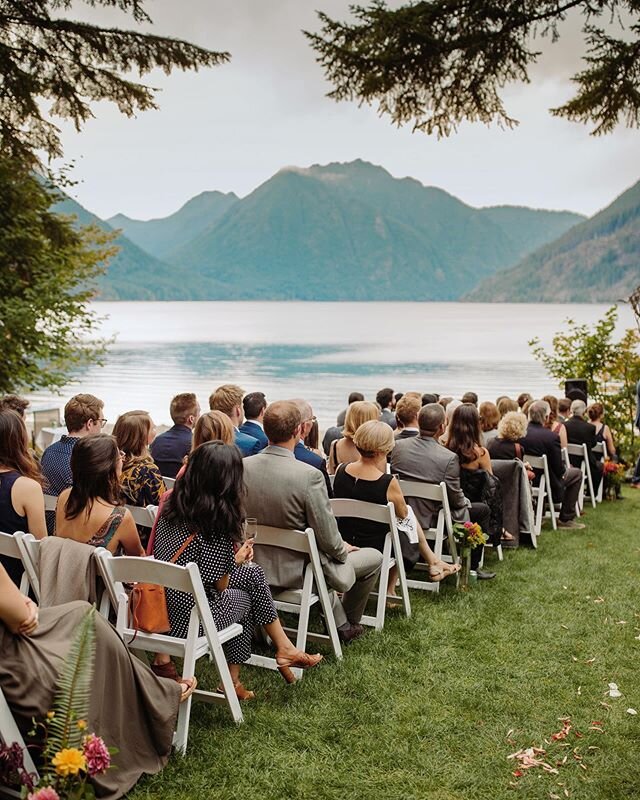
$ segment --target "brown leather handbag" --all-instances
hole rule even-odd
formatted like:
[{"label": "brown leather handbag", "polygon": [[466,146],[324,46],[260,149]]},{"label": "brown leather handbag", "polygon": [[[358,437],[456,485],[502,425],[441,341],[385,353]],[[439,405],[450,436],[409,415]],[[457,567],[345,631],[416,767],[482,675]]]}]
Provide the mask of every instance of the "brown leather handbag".
[{"label": "brown leather handbag", "polygon": [[[129,598],[129,608],[130,626],[137,632],[141,630],[147,633],[168,633],[171,627],[168,614],[165,591],[163,586],[150,583],[138,583],[133,586]],[[169,563],[175,563],[196,536],[191,534],[185,541],[172,558]]]}]

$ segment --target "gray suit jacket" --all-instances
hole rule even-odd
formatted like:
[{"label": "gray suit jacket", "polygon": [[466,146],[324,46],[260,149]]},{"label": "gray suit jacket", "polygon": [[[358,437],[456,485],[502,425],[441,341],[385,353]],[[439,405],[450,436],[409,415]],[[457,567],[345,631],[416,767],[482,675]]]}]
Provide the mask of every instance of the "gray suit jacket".
[{"label": "gray suit jacket", "polygon": [[[245,505],[247,515],[256,518],[258,523],[280,528],[304,530],[307,526],[313,528],[326,580],[329,586],[339,591],[348,591],[355,581],[355,573],[351,564],[347,562],[347,551],[331,509],[323,475],[317,468],[295,459],[294,454],[284,448],[270,445],[260,453],[243,461],[247,494]],[[271,585],[291,588],[300,587],[302,578],[302,564],[299,557],[285,550],[264,547],[260,552],[259,537],[256,546],[256,559],[264,569]]]},{"label": "gray suit jacket", "polygon": [[[453,521],[469,521],[468,509],[470,504],[460,486],[460,467],[457,455],[441,445],[434,438],[421,436],[397,440],[391,455],[391,471],[399,474],[401,479],[420,481],[436,485],[444,481],[447,487],[448,498]],[[435,527],[439,510],[439,505],[430,501],[415,498],[411,504],[423,528]]]}]

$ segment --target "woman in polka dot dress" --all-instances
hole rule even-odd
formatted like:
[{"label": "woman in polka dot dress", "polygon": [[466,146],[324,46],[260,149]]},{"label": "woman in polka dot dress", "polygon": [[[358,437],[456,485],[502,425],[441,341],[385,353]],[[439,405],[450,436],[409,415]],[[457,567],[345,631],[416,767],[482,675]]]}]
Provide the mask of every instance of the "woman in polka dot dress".
[{"label": "woman in polka dot dress", "polygon": [[[156,525],[153,552],[155,559],[170,561],[189,536],[194,537],[176,561],[180,566],[192,562],[198,564],[216,626],[220,629],[238,621],[243,627],[242,634],[223,645],[238,698],[253,699],[254,693],[245,689],[240,680],[240,666],[251,656],[251,638],[254,625],[262,625],[275,645],[278,668],[287,682],[295,681],[290,667],[310,668],[322,660],[322,655],[312,655],[299,651],[288,638],[279,620],[263,570],[256,564],[247,565],[252,559],[253,542],[247,541],[234,552],[234,542],[241,542],[243,523],[242,496],[244,490],[242,459],[237,447],[213,440],[197,447],[191,454],[185,471],[168,497]],[[172,636],[186,637],[193,603],[192,597],[168,588],[166,593]],[[166,657],[158,656],[153,667],[156,674],[167,676],[176,668]]]}]

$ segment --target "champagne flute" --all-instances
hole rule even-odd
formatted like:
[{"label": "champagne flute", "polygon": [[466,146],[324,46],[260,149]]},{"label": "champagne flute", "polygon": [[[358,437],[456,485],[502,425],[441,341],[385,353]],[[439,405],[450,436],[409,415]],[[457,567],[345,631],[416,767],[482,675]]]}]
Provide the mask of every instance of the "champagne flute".
[{"label": "champagne flute", "polygon": [[[257,535],[257,518],[247,517],[244,522],[243,531],[243,542],[251,541],[255,542]],[[244,565],[248,567],[252,567],[256,565],[251,561],[245,561]]]}]

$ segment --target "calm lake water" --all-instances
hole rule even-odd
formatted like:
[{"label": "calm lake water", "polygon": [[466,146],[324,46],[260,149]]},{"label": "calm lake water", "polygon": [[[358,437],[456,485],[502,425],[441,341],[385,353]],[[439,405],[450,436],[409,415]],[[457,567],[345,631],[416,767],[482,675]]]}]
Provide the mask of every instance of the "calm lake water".
[{"label": "calm lake water", "polygon": [[[94,305],[102,317],[103,334],[116,337],[104,367],[90,367],[74,377],[58,397],[41,393],[32,397],[34,404],[62,406],[69,396],[81,390],[93,393],[105,400],[105,414],[111,422],[123,411],[140,408],[149,410],[157,423],[170,423],[168,403],[175,393],[195,390],[204,409],[212,389],[225,382],[236,382],[247,391],[262,390],[270,400],[304,396],[311,402],[322,428],[333,423],[351,391],[362,391],[367,399],[373,399],[377,390],[388,385],[396,391],[432,391],[457,397],[469,389],[477,392],[481,400],[528,391],[538,396],[558,389],[531,355],[528,340],[537,335],[547,346],[568,317],[589,324],[600,318],[608,306],[541,304],[220,302],[113,302]],[[635,324],[629,307],[620,308],[620,328]]]}]

